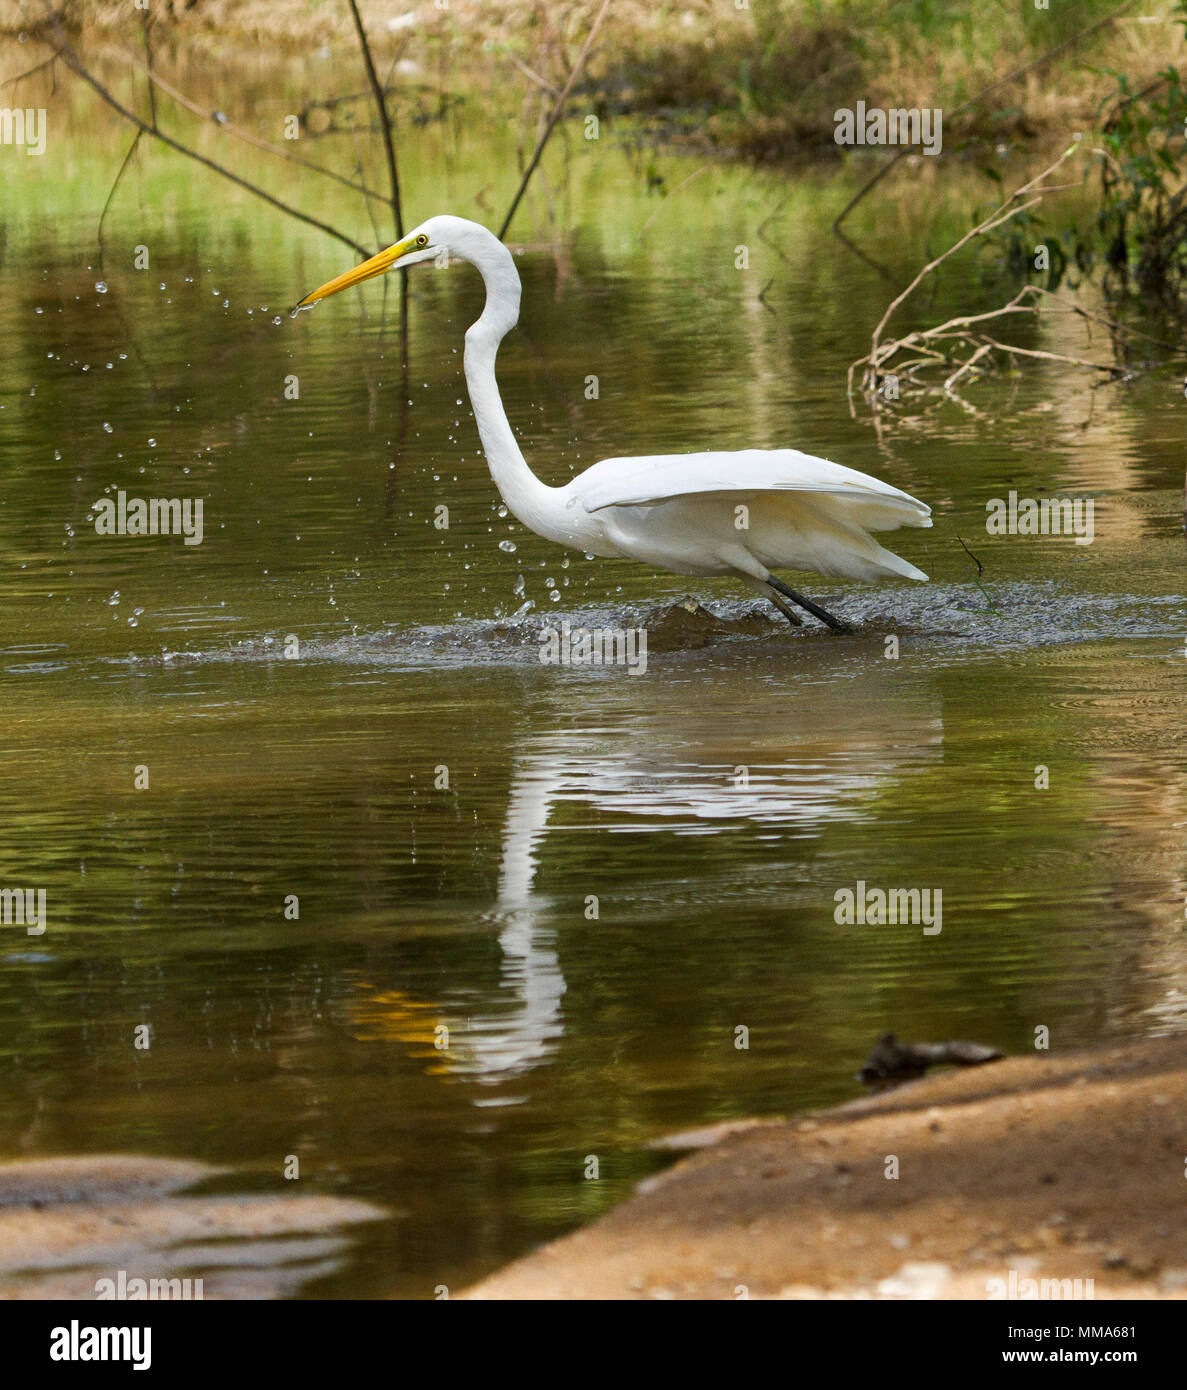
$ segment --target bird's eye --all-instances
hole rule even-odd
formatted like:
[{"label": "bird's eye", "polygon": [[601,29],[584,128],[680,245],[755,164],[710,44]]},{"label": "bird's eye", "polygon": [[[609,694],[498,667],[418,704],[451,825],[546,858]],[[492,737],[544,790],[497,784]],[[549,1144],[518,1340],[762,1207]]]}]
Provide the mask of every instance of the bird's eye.
[{"label": "bird's eye", "polygon": [[427,246],[429,238],[426,234],[420,234],[416,240],[416,244],[421,247]]}]

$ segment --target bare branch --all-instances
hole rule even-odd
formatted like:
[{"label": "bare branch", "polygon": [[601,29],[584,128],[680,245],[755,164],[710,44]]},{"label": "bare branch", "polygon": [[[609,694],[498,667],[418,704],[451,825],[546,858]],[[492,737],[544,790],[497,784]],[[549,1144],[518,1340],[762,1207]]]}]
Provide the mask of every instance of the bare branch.
[{"label": "bare branch", "polygon": [[[846,386],[853,415],[856,372],[861,369],[861,388],[875,408],[888,376],[909,384],[913,392],[937,391],[966,408],[970,408],[953,390],[958,382],[990,368],[996,357],[1056,362],[1109,379],[1122,379],[1150,366],[1132,367],[1120,360],[1118,344],[1122,339],[1142,338],[1172,352],[1175,347],[1080,306],[1057,301],[1053,291],[1026,284],[1010,301],[990,311],[953,317],[942,324],[883,341],[882,335],[891,317],[930,274],[973,239],[1000,226],[1043,200],[1047,193],[1073,185],[1045,182],[1078,147],[1072,146],[1055,163],[1023,185],[946,250],[928,262],[890,304],[872,333],[869,352],[849,366]],[[1051,313],[1074,314],[1090,325],[1106,327],[1114,341],[1115,360],[1102,361],[1004,342],[984,331],[984,325],[1022,314],[1035,318]],[[930,368],[945,371],[943,382],[934,385],[924,374]]]},{"label": "bare branch", "polygon": [[399,178],[390,118],[387,108],[385,92],[378,76],[356,0],[348,0],[361,47],[369,81],[379,113],[389,175],[396,241],[403,237],[403,224]]},{"label": "bare branch", "polygon": [[611,0],[604,0],[593,22],[564,87],[556,101],[553,111],[540,137],[498,234],[501,240],[505,237],[529,182],[539,162],[546,144],[561,115],[569,95],[583,69],[594,40],[609,9]]},{"label": "bare branch", "polygon": [[82,63],[68,41],[54,13],[47,5],[47,11],[54,31],[56,52],[73,72],[96,91],[104,102],[143,133],[149,134],[177,152],[193,160],[254,195],[285,214],[314,227],[349,247],[365,259],[370,253],[366,248],[335,228],[287,204],[241,176],[176,140],[148,123],[121,103]]},{"label": "bare branch", "polygon": [[554,99],[558,96],[559,90],[556,86],[519,59],[514,53],[508,52],[506,56],[522,73],[544,90],[548,92]]},{"label": "bare branch", "polygon": [[99,250],[100,266],[105,269],[105,246],[103,236],[103,231],[105,220],[119,185],[144,133],[142,129],[138,129],[128,150],[122,162],[110,189],[101,214],[97,229],[97,239]]},{"label": "bare branch", "polygon": [[1079,148],[1073,144],[1051,166],[1019,188],[997,208],[944,252],[926,265],[909,285],[891,302],[873,333],[872,350],[876,351],[882,332],[891,316],[932,271],[976,237],[990,231],[1042,200],[1042,193],[1021,205],[1018,200],[1038,186],[1067,160]]},{"label": "bare branch", "polygon": [[387,201],[384,195],[362,183],[356,182],[333,170],[309,160],[253,134],[234,123],[220,110],[203,108],[131,54],[123,53],[129,61],[143,70],[151,83],[164,92],[178,104],[202,119],[211,121],[230,134],[254,147],[328,177],[368,198]]}]

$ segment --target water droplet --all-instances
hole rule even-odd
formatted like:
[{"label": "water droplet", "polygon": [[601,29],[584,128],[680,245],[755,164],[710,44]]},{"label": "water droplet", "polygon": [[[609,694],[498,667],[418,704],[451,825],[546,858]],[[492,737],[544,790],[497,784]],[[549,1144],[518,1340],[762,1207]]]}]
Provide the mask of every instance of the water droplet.
[{"label": "water droplet", "polygon": [[516,543],[505,539],[499,542],[499,549],[507,553],[514,553],[517,549]]},{"label": "water droplet", "polygon": [[108,287],[105,281],[98,281],[94,287],[97,292],[101,294],[106,294],[108,291]]}]

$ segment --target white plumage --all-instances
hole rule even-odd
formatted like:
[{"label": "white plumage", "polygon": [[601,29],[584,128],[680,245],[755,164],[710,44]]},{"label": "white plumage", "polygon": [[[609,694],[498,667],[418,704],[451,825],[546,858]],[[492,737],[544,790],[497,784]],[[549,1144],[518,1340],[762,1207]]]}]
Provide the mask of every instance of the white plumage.
[{"label": "white plumage", "polygon": [[867,474],[794,450],[747,450],[739,451],[608,459],[593,465],[567,487],[589,513],[600,514],[623,553],[688,574],[722,574],[739,567],[734,552],[740,545],[759,565],[815,571],[824,575],[868,580],[894,575],[925,581],[927,575],[873,541],[868,531],[931,526],[930,508],[913,497]]},{"label": "white plumage", "polygon": [[466,333],[465,372],[473,409],[492,477],[510,511],[530,529],[561,544],[604,557],[627,557],[686,576],[735,575],[772,600],[793,623],[799,621],[787,598],[839,630],[845,625],[781,582],[771,571],[786,568],[861,580],[895,577],[926,580],[924,572],[879,544],[870,532],[932,525],[929,506],[871,475],[794,450],[748,450],[605,459],[561,487],[547,487],[528,467],[505,415],[495,377],[495,358],[500,341],[518,320],[520,282],[510,251],[484,227],[459,217],[431,218],[397,244],[308,295],[301,308],[386,270],[454,257],[468,261],[482,273],[488,295],[482,316]]}]

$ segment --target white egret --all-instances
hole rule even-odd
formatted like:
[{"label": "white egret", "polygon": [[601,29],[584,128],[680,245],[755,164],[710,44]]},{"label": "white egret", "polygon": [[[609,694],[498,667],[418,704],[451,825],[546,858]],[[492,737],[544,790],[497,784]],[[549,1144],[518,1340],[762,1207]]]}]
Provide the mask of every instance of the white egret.
[{"label": "white egret", "polygon": [[492,478],[509,510],[528,528],[556,543],[602,557],[627,557],[686,576],[736,576],[771,600],[793,624],[801,621],[790,604],[804,608],[837,631],[850,631],[845,624],[782,582],[771,569],[786,568],[862,580],[894,576],[926,581],[923,571],[881,546],[869,532],[931,525],[930,507],[906,493],[867,474],[790,449],[758,449],[605,459],[560,487],[547,486],[528,467],[504,411],[494,371],[499,343],[518,321],[522,286],[511,253],[489,230],[471,221],[447,215],[430,218],[396,244],[318,288],[299,302],[299,310],[381,273],[430,261],[446,266],[452,258],[467,261],[478,269],[486,286],[485,310],[465,334],[464,368],[472,407]]}]

